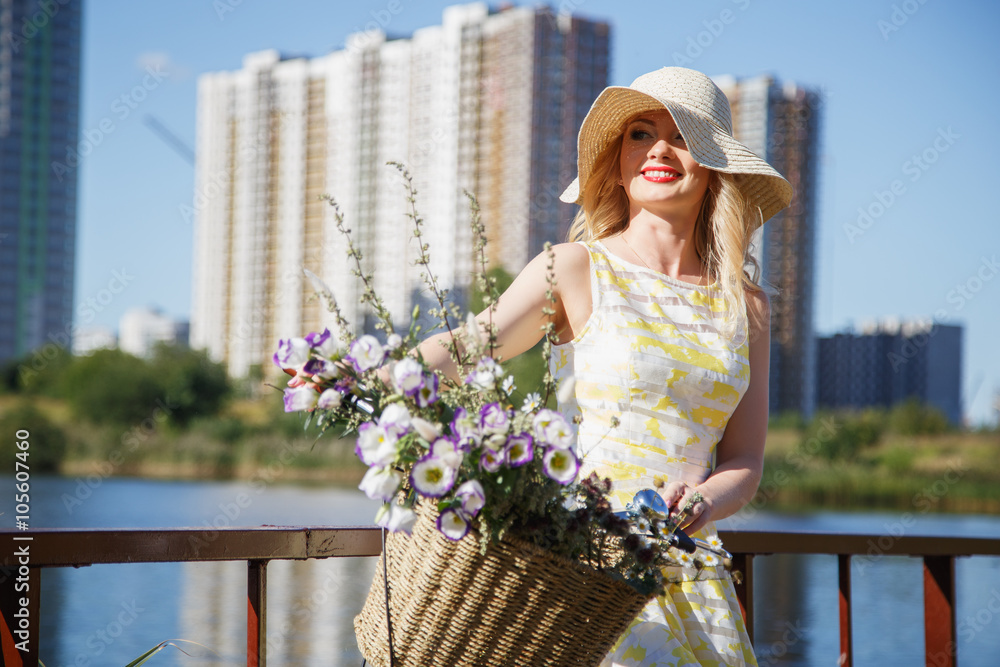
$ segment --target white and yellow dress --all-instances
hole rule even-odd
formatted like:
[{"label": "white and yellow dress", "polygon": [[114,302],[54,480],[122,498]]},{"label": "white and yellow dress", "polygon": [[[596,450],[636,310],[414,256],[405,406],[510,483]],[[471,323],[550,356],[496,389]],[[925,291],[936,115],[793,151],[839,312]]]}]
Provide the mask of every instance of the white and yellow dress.
[{"label": "white and yellow dress", "polygon": [[[582,477],[593,471],[613,481],[613,505],[620,510],[640,488],[654,488],[658,482],[683,481],[693,485],[703,482],[713,470],[715,450],[730,417],[749,384],[748,343],[734,344],[719,333],[718,326],[725,310],[723,302],[706,287],[678,281],[646,267],[631,264],[610,253],[599,240],[584,244],[590,252],[593,311],[583,330],[571,341],[554,347],[549,366],[555,378],[575,377],[574,397],[559,407],[568,418],[581,415],[576,447],[583,460]],[[698,577],[693,569],[669,568],[666,594],[650,602],[612,649],[601,666],[655,667],[701,665],[757,665],[730,578],[721,566],[703,569]],[[711,523],[696,534],[705,540],[717,534]],[[612,417],[618,417],[619,425],[611,427]]]}]

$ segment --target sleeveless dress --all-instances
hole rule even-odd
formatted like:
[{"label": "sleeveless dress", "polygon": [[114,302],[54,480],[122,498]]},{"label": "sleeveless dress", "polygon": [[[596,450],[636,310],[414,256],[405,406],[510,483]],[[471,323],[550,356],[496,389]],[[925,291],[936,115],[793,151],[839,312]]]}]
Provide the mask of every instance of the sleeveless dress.
[{"label": "sleeveless dress", "polygon": [[[678,281],[651,269],[626,262],[610,252],[599,240],[582,244],[589,250],[593,311],[584,328],[573,341],[553,346],[549,369],[557,380],[575,376],[574,396],[558,407],[569,420],[578,414],[583,418],[577,429],[577,450],[582,460],[581,477],[593,471],[612,480],[612,503],[618,511],[642,488],[654,488],[658,482],[684,481],[693,485],[703,482],[713,470],[715,448],[733,411],[749,385],[748,343],[735,345],[720,334],[717,326],[725,315],[724,302],[706,287]],[[602,667],[730,666],[757,665],[730,577],[721,566],[703,568],[700,575],[692,568],[666,568],[667,591],[644,608],[602,663]],[[713,523],[695,534],[705,540],[718,537]],[[611,427],[612,417],[618,417],[619,426]]]}]

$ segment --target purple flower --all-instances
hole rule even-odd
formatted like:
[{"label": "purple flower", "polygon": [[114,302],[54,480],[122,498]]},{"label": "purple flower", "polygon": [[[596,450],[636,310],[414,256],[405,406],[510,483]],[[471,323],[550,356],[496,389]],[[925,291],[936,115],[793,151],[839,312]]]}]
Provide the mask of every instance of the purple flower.
[{"label": "purple flower", "polygon": [[485,504],[485,494],[482,485],[477,480],[469,480],[459,486],[455,493],[456,498],[460,499],[463,512],[470,517],[475,517]]},{"label": "purple flower", "polygon": [[285,412],[290,412],[307,411],[312,409],[317,405],[318,393],[313,389],[305,386],[284,389],[284,408]]},{"label": "purple flower", "polygon": [[507,443],[506,456],[508,462],[511,467],[518,467],[532,460],[533,456],[533,439],[528,433],[522,433],[508,439]]},{"label": "purple flower", "polygon": [[551,448],[547,451],[543,460],[543,469],[546,475],[552,479],[562,484],[568,484],[575,480],[579,467],[579,462],[574,452],[570,449]]},{"label": "purple flower", "polygon": [[542,409],[536,415],[533,421],[534,434],[537,442],[560,449],[569,449],[573,443],[573,432],[569,425],[561,414],[555,411],[547,409]]},{"label": "purple flower", "polygon": [[437,375],[433,373],[429,373],[424,375],[422,384],[416,394],[416,401],[419,407],[427,407],[438,400],[438,395],[439,381]]},{"label": "purple flower", "polygon": [[384,351],[380,343],[374,336],[368,335],[364,335],[352,342],[347,358],[354,366],[358,372],[363,372],[378,367],[383,363],[385,355]]},{"label": "purple flower", "polygon": [[280,369],[297,368],[308,362],[310,350],[308,342],[302,338],[280,339],[277,351],[273,354],[273,361]]},{"label": "purple flower", "polygon": [[417,360],[410,357],[406,357],[395,364],[392,368],[392,379],[396,388],[400,393],[411,396],[415,395],[424,384],[423,367]]},{"label": "purple flower", "polygon": [[325,328],[322,332],[313,332],[307,335],[305,339],[309,345],[313,349],[323,356],[330,358],[336,356],[339,351],[339,347],[336,340],[332,335],[329,329]]},{"label": "purple flower", "polygon": [[437,529],[448,538],[454,541],[460,540],[466,536],[470,529],[469,523],[458,511],[451,509],[447,509],[440,514],[437,520]]},{"label": "purple flower", "polygon": [[510,416],[507,410],[497,403],[491,403],[484,406],[480,411],[480,425],[484,433],[491,434],[505,433],[508,429],[510,424]]},{"label": "purple flower", "polygon": [[498,451],[487,448],[484,448],[480,460],[480,467],[487,472],[497,472],[505,462],[503,451]]},{"label": "purple flower", "polygon": [[339,372],[335,364],[323,358],[317,357],[312,357],[303,366],[302,371],[304,374],[317,376],[321,379],[330,379],[338,376]]},{"label": "purple flower", "polygon": [[451,424],[452,432],[457,439],[459,446],[466,449],[480,441],[481,436],[478,426],[478,420],[467,412],[464,408],[458,408],[455,413]]},{"label": "purple flower", "polygon": [[417,461],[413,466],[410,477],[413,487],[421,494],[430,497],[441,497],[451,489],[454,483],[457,471],[456,469],[446,464],[443,458],[436,456],[432,453]]}]

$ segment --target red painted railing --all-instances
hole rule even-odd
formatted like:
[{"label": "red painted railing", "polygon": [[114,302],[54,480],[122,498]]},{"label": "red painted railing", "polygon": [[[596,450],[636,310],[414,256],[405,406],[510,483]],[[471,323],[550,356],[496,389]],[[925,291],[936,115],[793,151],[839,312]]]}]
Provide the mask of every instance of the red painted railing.
[{"label": "red painted railing", "polygon": [[[355,556],[377,556],[381,550],[381,535],[377,528],[264,527],[209,530],[199,529],[49,529],[0,533],[3,550],[0,562],[0,638],[2,666],[38,666],[40,592],[41,570],[50,567],[84,566],[94,564],[206,561],[244,561],[248,562],[247,607],[248,666],[265,667],[267,568],[268,561]],[[924,564],[924,604],[926,663],[929,667],[956,666],[955,583],[955,558],[965,556],[1000,556],[1000,539],[899,536],[880,549],[881,555],[921,557]],[[749,631],[753,637],[753,557],[772,554],[831,554],[839,558],[841,665],[852,665],[850,557],[868,554],[881,535],[724,531],[719,534],[734,557],[734,567],[744,575],[736,589]],[[19,625],[26,612],[31,633],[26,652],[17,649]]]}]

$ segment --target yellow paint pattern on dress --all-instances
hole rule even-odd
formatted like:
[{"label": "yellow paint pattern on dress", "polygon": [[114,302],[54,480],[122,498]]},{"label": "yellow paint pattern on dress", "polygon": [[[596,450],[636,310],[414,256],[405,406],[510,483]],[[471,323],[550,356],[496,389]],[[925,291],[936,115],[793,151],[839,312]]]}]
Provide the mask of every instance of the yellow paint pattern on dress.
[{"label": "yellow paint pattern on dress", "polygon": [[738,403],[740,396],[738,392],[730,385],[717,381],[713,381],[713,389],[703,395],[704,397],[727,405],[734,406]]},{"label": "yellow paint pattern on dress", "polygon": [[699,424],[720,428],[725,426],[728,416],[727,414],[716,409],[706,406],[700,406],[691,411],[692,420]]}]

